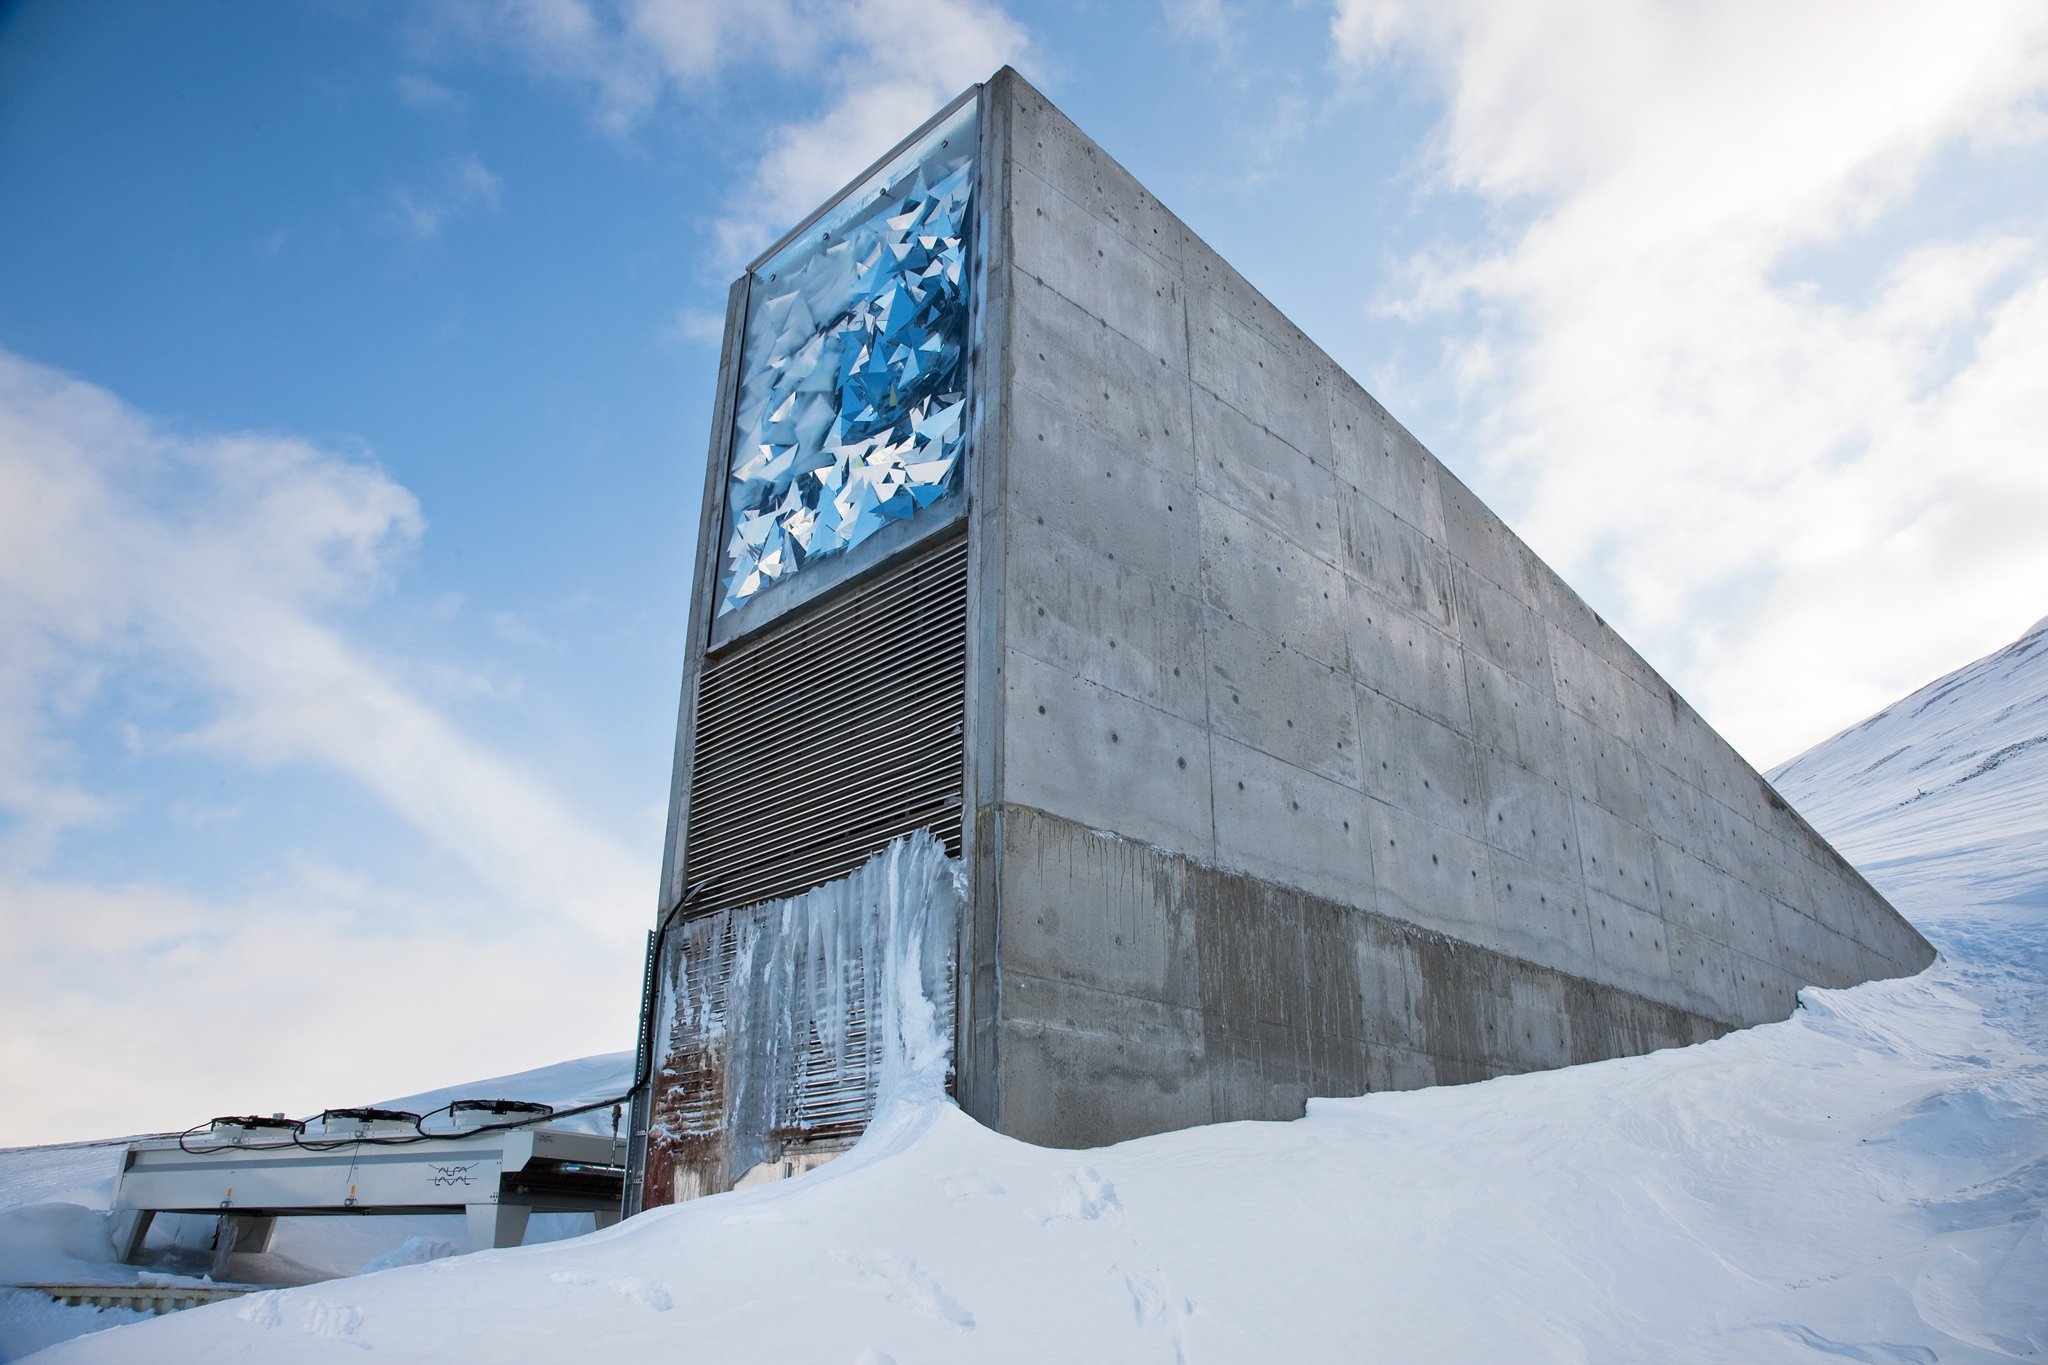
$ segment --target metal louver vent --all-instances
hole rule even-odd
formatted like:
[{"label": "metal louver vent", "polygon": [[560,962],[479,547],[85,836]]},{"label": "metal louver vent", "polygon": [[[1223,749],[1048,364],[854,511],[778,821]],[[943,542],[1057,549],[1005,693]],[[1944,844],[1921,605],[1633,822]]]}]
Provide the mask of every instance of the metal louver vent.
[{"label": "metal louver vent", "polygon": [[699,903],[703,912],[797,894],[851,870],[892,839],[927,826],[958,856],[963,779],[966,634],[966,541],[963,536],[706,663],[700,681],[684,858],[686,885],[705,887]]}]

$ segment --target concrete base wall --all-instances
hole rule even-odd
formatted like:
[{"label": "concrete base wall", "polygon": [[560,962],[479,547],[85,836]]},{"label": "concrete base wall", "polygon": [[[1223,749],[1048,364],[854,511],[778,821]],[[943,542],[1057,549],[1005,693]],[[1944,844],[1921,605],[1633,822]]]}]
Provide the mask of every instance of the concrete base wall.
[{"label": "concrete base wall", "polygon": [[1002,849],[1004,923],[998,1128],[1027,1141],[1075,1148],[1212,1121],[1299,1118],[1307,1098],[1470,1081],[1700,1042],[1727,1032],[1733,1024],[1339,902],[1075,824],[1044,812],[1013,806],[986,813],[984,832]]},{"label": "concrete base wall", "polygon": [[1933,951],[1658,675],[1390,415],[1199,239],[1013,72],[991,83],[989,136],[1000,138],[989,261],[990,425],[976,476],[976,904],[963,967],[962,1097],[970,1109],[1020,1137],[1083,1144],[1191,1122],[1294,1113],[1303,1094],[1462,1080],[1684,1042],[1789,1014],[1801,984],[1839,986],[1920,969]]}]

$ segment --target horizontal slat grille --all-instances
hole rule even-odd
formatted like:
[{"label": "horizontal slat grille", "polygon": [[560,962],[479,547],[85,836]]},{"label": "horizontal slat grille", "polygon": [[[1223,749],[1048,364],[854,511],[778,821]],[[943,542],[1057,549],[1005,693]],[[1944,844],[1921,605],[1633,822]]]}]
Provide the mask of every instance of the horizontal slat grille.
[{"label": "horizontal slat grille", "polygon": [[958,856],[964,760],[966,545],[964,537],[812,611],[763,639],[745,642],[706,664],[700,682],[684,862],[686,885],[705,888],[694,904],[701,913],[797,894],[851,870],[892,839],[928,825]]}]

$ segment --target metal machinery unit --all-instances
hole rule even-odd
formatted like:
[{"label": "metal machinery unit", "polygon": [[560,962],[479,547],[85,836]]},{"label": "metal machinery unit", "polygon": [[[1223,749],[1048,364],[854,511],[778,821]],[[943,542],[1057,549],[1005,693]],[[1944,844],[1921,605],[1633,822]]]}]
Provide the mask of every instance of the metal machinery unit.
[{"label": "metal machinery unit", "polygon": [[458,1213],[466,1216],[472,1250],[518,1245],[533,1212],[591,1212],[601,1229],[619,1218],[623,1171],[623,1143],[609,1137],[540,1126],[502,1127],[460,1135],[422,1137],[412,1115],[366,1118],[350,1127],[307,1136],[289,1124],[261,1119],[216,1120],[205,1133],[135,1141],[125,1153],[112,1200],[115,1248],[122,1261],[134,1259],[156,1213],[219,1215],[221,1222],[215,1248],[214,1275],[224,1275],[230,1254],[267,1250],[277,1218],[287,1216]]}]

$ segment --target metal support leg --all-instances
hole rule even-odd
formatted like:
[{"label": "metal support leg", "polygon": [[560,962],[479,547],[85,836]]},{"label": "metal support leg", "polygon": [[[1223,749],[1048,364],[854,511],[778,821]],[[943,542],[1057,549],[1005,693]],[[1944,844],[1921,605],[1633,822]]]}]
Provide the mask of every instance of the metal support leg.
[{"label": "metal support leg", "polygon": [[237,1236],[235,1249],[238,1254],[259,1254],[268,1252],[274,1236],[277,1219],[273,1216],[238,1216],[237,1220],[240,1226]]},{"label": "metal support leg", "polygon": [[256,1254],[267,1251],[274,1233],[276,1219],[272,1217],[231,1214],[222,1214],[217,1225],[211,1276],[216,1281],[226,1279],[231,1256],[238,1253]]},{"label": "metal support leg", "polygon": [[521,1244],[532,1209],[526,1205],[495,1204],[472,1204],[467,1206],[466,1215],[471,1251],[517,1246]]},{"label": "metal support leg", "polygon": [[214,1253],[210,1273],[212,1280],[219,1281],[226,1279],[232,1254],[236,1251],[243,1225],[243,1220],[232,1214],[223,1214],[218,1218],[214,1243]]},{"label": "metal support leg", "polygon": [[141,1249],[156,1213],[148,1209],[119,1209],[113,1213],[110,1232],[116,1253],[116,1259],[121,1262],[132,1262]]}]

